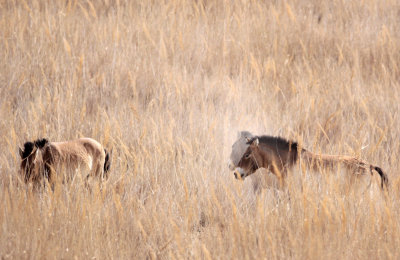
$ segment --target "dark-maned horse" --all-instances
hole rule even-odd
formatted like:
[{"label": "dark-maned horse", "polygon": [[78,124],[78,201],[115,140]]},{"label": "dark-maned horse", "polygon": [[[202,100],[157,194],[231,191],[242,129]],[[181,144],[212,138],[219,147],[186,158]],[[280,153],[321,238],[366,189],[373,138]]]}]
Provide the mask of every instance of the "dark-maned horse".
[{"label": "dark-maned horse", "polygon": [[38,185],[45,177],[52,185],[56,179],[58,174],[66,174],[62,176],[63,180],[69,180],[75,177],[75,173],[79,170],[88,173],[86,179],[90,176],[96,176],[102,179],[107,179],[111,163],[111,159],[110,155],[103,147],[100,143],[93,139],[89,138],[81,138],[76,140],[61,142],[50,142],[46,139],[39,139],[33,142],[26,142],[23,149],[19,148],[19,152],[21,157],[20,173],[26,183],[31,182]]},{"label": "dark-maned horse", "polygon": [[243,179],[252,174],[259,168],[264,168],[270,171],[280,179],[283,180],[287,173],[288,169],[292,168],[299,161],[306,166],[307,169],[317,170],[326,167],[335,167],[341,164],[349,171],[357,175],[361,175],[378,173],[381,179],[381,188],[388,187],[388,176],[378,167],[351,156],[331,155],[318,155],[299,147],[298,144],[279,137],[265,136],[253,136],[250,132],[244,131],[239,133],[237,141],[233,144],[230,159],[229,167],[234,173],[236,179]]}]

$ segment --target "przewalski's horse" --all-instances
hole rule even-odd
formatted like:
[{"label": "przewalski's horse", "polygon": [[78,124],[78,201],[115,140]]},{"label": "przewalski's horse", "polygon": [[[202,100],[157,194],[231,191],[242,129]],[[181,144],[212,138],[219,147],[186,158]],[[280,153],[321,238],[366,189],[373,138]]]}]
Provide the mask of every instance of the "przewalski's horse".
[{"label": "przewalski's horse", "polygon": [[111,163],[111,159],[110,155],[103,147],[100,143],[93,139],[89,138],[81,138],[76,140],[61,142],[50,142],[46,139],[39,139],[33,142],[26,142],[23,149],[19,148],[21,159],[20,171],[25,183],[31,182],[35,184],[40,183],[45,177],[52,185],[59,174],[62,174],[63,181],[74,178],[77,170],[82,170],[88,173],[86,179],[90,176],[96,176],[102,179],[107,179]]},{"label": "przewalski's horse", "polygon": [[264,168],[270,171],[274,174],[281,180],[286,176],[288,169],[292,168],[299,160],[307,169],[316,170],[326,167],[332,168],[342,164],[348,171],[357,175],[361,175],[378,173],[381,179],[381,188],[388,187],[388,179],[386,174],[378,167],[350,156],[332,155],[318,155],[304,149],[300,149],[297,143],[279,137],[263,136],[253,136],[250,132],[244,131],[239,133],[237,141],[233,144],[230,159],[229,167],[234,173],[236,179],[243,179],[252,174],[259,168]]}]

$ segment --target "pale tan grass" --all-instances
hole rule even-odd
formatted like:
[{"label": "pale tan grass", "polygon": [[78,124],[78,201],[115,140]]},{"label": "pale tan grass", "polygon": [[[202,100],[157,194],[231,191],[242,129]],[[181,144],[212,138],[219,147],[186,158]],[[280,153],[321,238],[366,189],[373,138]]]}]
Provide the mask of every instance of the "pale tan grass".
[{"label": "pale tan grass", "polygon": [[[14,1],[2,0],[0,5],[0,142],[3,152],[0,156],[0,256],[6,259],[98,258],[137,259],[151,258],[344,259],[395,259],[400,257],[398,248],[400,233],[399,212],[400,94],[400,44],[398,6],[397,1],[275,1],[98,1]],[[280,135],[297,141],[314,152],[357,156],[382,167],[388,173],[391,191],[382,195],[374,185],[367,193],[349,190],[347,183],[334,172],[313,173],[296,169],[292,172],[287,190],[277,191],[270,176],[254,193],[253,181],[238,182],[228,170],[227,161],[237,131],[245,129],[258,134]],[[19,160],[17,147],[28,140],[45,136],[53,141],[77,138],[89,136],[114,149],[110,180],[103,186],[96,185],[89,191],[78,184],[35,193],[18,181]]]}]

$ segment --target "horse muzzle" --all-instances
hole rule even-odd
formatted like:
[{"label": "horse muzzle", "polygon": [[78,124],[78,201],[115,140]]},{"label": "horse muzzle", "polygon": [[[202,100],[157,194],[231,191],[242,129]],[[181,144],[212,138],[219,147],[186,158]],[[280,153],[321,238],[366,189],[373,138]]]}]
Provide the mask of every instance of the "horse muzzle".
[{"label": "horse muzzle", "polygon": [[236,167],[231,160],[230,160],[228,164],[229,169],[234,172],[234,175],[236,179],[238,179],[242,180],[246,177],[245,173],[243,169],[239,167]]},{"label": "horse muzzle", "polygon": [[234,175],[236,179],[240,180],[244,180],[246,176],[242,168],[236,168],[234,171]]}]

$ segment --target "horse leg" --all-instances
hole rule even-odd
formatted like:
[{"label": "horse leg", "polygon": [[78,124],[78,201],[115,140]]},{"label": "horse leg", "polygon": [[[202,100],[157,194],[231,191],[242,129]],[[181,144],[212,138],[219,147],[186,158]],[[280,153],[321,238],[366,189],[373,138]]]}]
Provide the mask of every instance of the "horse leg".
[{"label": "horse leg", "polygon": [[44,173],[45,178],[49,184],[53,192],[54,190],[54,188],[55,176],[56,178],[55,173],[53,168],[50,164],[46,163],[44,169],[45,167],[44,171],[45,175]]},{"label": "horse leg", "polygon": [[101,181],[103,178],[103,174],[104,176],[103,169],[103,168],[101,164],[100,163],[96,163],[92,168],[86,178],[87,183],[90,177],[98,177]]}]

